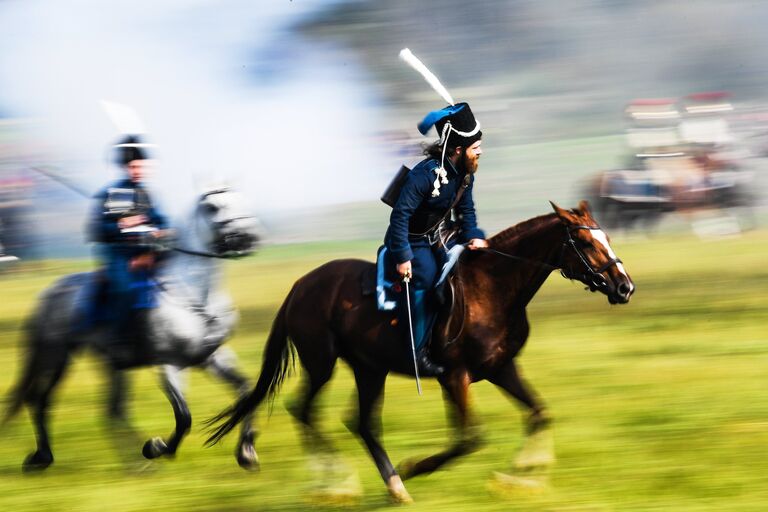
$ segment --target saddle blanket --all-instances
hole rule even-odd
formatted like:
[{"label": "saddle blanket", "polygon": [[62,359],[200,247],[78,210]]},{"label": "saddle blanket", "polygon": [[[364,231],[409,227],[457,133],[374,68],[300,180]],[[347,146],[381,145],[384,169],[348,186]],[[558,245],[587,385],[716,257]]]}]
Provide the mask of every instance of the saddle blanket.
[{"label": "saddle blanket", "polygon": [[[391,311],[395,309],[397,305],[397,298],[401,292],[401,286],[399,282],[393,282],[385,278],[385,257],[387,250],[386,246],[381,246],[377,252],[376,271],[376,285],[375,292],[378,309],[382,311]],[[464,245],[459,244],[452,247],[446,254],[446,261],[442,268],[440,276],[435,287],[437,288],[441,287],[459,260],[462,253],[465,249]]]}]

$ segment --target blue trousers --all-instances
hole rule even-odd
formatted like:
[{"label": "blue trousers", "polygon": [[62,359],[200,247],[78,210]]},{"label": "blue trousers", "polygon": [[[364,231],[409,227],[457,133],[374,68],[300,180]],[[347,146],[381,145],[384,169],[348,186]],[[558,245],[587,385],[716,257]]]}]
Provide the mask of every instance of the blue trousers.
[{"label": "blue trousers", "polygon": [[102,263],[108,281],[107,290],[107,310],[106,320],[115,323],[118,329],[124,327],[126,322],[130,322],[132,310],[155,307],[154,295],[151,280],[153,272],[147,270],[133,271],[129,270],[130,260],[134,256],[109,247],[104,247],[99,250],[99,258]]},{"label": "blue trousers", "polygon": [[[425,241],[420,240],[410,244],[414,256],[411,261],[413,277],[410,283],[411,313],[416,351],[420,351],[427,341],[436,317],[436,302],[433,291],[443,262],[444,256],[441,250],[432,247]],[[399,323],[407,329],[409,325],[407,309],[405,303],[406,295],[404,285],[401,285],[401,291],[398,295],[398,311]],[[389,280],[393,282],[400,282],[401,278],[397,275],[395,261],[391,259],[391,254],[388,250],[387,255],[389,261],[385,262]],[[410,336],[407,332],[406,336]]]}]

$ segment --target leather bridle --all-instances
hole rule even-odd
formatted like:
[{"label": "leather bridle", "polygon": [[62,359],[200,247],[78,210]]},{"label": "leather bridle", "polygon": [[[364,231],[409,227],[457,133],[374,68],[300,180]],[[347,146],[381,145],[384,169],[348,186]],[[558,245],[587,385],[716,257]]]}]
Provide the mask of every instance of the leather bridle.
[{"label": "leather bridle", "polygon": [[[482,249],[483,251],[493,253],[504,257],[538,265],[553,270],[559,269],[563,277],[570,279],[577,279],[587,284],[594,289],[601,289],[607,287],[608,283],[602,273],[612,266],[623,262],[618,258],[612,258],[596,269],[592,267],[587,257],[579,247],[577,240],[573,238],[573,233],[582,229],[592,231],[602,229],[598,226],[579,225],[565,226],[566,239],[563,243],[558,263],[554,265],[535,260],[514,255],[491,248]],[[586,272],[579,273],[564,267],[564,260],[565,252],[568,248],[572,249],[584,267]]]},{"label": "leather bridle", "polygon": [[[561,253],[559,267],[563,276],[570,279],[577,279],[587,284],[594,289],[601,289],[607,287],[608,283],[603,274],[608,268],[623,262],[619,257],[612,258],[606,262],[597,269],[593,268],[586,256],[580,248],[578,242],[573,237],[574,232],[582,229],[592,231],[601,230],[600,226],[576,225],[571,226],[566,226],[566,232],[567,238],[564,242],[563,249]],[[585,273],[576,273],[571,269],[566,270],[563,264],[563,255],[567,246],[572,249],[586,269]]]}]

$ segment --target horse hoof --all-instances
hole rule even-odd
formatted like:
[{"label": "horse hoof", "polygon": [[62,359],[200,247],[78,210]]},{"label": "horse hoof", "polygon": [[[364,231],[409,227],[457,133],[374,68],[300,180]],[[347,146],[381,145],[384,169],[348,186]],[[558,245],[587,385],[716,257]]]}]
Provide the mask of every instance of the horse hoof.
[{"label": "horse hoof", "polygon": [[166,454],[168,450],[167,446],[163,439],[159,437],[154,437],[146,442],[143,447],[142,452],[143,456],[148,459],[153,459],[161,456]]},{"label": "horse hoof", "polygon": [[494,472],[494,477],[488,484],[488,489],[493,493],[506,498],[514,498],[525,495],[538,495],[544,493],[548,488],[548,478],[546,475],[530,476],[518,476]]},{"label": "horse hoof", "polygon": [[346,477],[340,484],[332,484],[324,485],[316,489],[309,492],[307,497],[309,502],[314,506],[321,505],[335,507],[348,507],[358,504],[362,495],[362,487],[357,473],[355,472]]},{"label": "horse hoof", "polygon": [[22,466],[22,471],[26,473],[41,471],[49,467],[54,461],[52,454],[48,452],[35,451],[27,456]]},{"label": "horse hoof", "polygon": [[406,489],[399,475],[394,475],[387,481],[387,487],[392,501],[397,504],[410,504],[414,502],[412,498]]},{"label": "horse hoof", "polygon": [[536,468],[549,467],[555,463],[554,446],[554,440],[550,429],[544,429],[527,436],[523,445],[513,462],[513,468],[520,470],[526,470]]},{"label": "horse hoof", "polygon": [[253,445],[247,444],[243,444],[238,449],[236,453],[236,458],[239,466],[246,470],[255,472],[260,470],[260,464],[258,456]]}]

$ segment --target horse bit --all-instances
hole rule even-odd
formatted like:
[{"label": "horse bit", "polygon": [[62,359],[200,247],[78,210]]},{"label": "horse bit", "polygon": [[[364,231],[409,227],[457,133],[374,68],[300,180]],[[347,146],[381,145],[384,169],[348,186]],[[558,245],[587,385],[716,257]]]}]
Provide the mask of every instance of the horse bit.
[{"label": "horse bit", "polygon": [[[597,269],[594,269],[584,254],[579,248],[577,241],[572,236],[572,232],[582,229],[592,231],[602,229],[598,226],[575,225],[573,226],[565,226],[566,230],[567,240],[563,241],[558,265],[553,265],[539,261],[510,254],[491,248],[486,248],[482,251],[493,253],[508,258],[535,264],[543,267],[547,267],[551,270],[559,269],[562,276],[568,279],[580,278],[584,282],[588,282],[590,287],[595,290],[603,288],[607,286],[607,281],[602,273],[612,266],[623,262],[618,258],[613,258],[608,261]],[[587,270],[584,274],[576,274],[569,269],[569,273],[566,273],[563,263],[564,254],[567,247],[572,248],[574,252]]]}]

